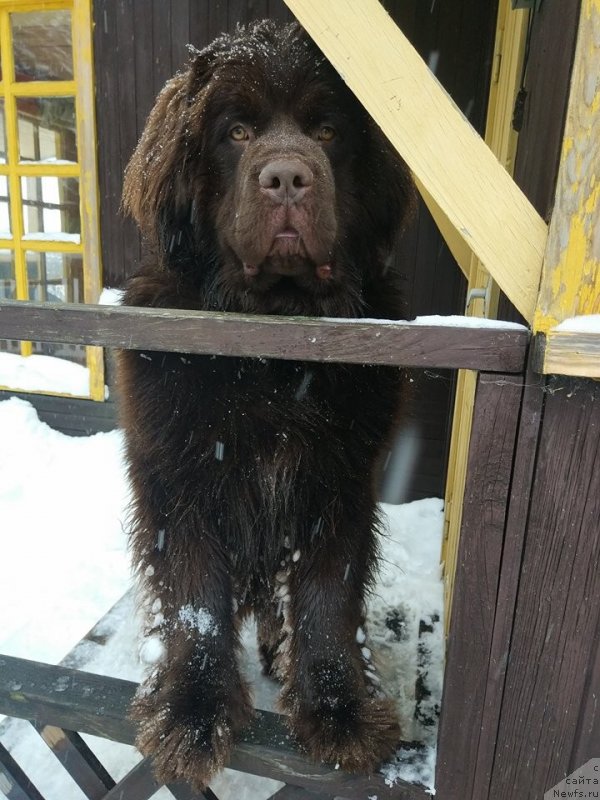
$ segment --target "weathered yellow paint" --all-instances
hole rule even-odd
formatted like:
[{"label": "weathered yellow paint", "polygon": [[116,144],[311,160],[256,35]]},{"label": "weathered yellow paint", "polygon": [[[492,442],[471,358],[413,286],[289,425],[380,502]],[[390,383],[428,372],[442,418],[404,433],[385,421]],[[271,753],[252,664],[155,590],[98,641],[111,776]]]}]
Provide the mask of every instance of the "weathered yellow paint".
[{"label": "weathered yellow paint", "polygon": [[433,198],[454,228],[526,318],[532,321],[547,234],[547,226],[489,149],[461,113],[377,0],[333,0],[324,4],[321,0],[285,0],[292,10],[404,158],[414,174]]},{"label": "weathered yellow paint", "polygon": [[[556,324],[570,317],[600,312],[600,46],[600,0],[583,0],[557,187],[534,323],[534,331],[548,334]],[[572,353],[578,369],[585,367],[585,362]]]}]

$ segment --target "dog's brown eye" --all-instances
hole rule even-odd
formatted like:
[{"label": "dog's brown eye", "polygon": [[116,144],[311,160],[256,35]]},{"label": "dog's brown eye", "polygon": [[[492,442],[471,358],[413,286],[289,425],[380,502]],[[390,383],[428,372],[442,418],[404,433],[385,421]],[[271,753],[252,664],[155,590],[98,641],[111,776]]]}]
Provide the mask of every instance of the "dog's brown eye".
[{"label": "dog's brown eye", "polygon": [[229,134],[230,138],[237,142],[247,141],[250,137],[249,133],[244,126],[240,125],[235,125],[230,129]]},{"label": "dog's brown eye", "polygon": [[317,138],[321,141],[328,142],[332,141],[335,137],[336,133],[335,129],[330,126],[324,125],[319,128],[317,135]]}]

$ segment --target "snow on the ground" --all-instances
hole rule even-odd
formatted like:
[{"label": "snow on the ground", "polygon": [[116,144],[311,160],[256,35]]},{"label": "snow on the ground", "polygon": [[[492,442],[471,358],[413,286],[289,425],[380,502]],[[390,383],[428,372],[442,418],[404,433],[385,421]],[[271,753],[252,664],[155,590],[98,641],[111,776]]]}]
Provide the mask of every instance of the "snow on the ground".
[{"label": "snow on the ground", "polygon": [[[124,521],[128,495],[122,456],[122,434],[117,431],[86,437],[68,437],[40,422],[31,404],[15,398],[0,403],[0,541],[3,569],[0,584],[0,653],[57,664],[116,602],[115,610],[102,622],[109,642],[103,646],[89,642],[77,650],[76,668],[139,682],[142,674],[139,658],[139,627],[132,594],[117,604],[131,586]],[[439,711],[443,669],[443,597],[439,559],[443,521],[441,500],[430,499],[399,506],[383,505],[387,528],[383,540],[381,574],[368,605],[368,642],[373,648],[372,666],[386,690],[396,696],[405,740],[420,740],[425,746],[393,760],[383,771],[390,784],[398,778],[420,782],[433,792],[436,728],[415,719],[415,679],[419,673],[430,695],[421,706],[421,719]],[[27,722],[6,719],[0,723],[0,739],[48,800],[83,800],[83,795]],[[227,770],[211,784],[218,797],[227,800],[261,800],[270,796],[283,784]],[[273,709],[278,686],[261,676],[253,629],[250,625],[244,633],[244,670],[254,685],[257,707]],[[134,748],[87,735],[86,739],[116,781],[125,775],[141,758]],[[172,796],[163,788],[154,797],[164,800]]]}]

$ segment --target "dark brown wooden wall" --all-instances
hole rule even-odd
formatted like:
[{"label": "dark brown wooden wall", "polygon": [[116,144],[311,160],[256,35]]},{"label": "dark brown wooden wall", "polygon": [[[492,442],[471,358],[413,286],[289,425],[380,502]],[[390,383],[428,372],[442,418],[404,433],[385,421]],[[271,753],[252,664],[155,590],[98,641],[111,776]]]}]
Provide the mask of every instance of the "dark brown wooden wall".
[{"label": "dark brown wooden wall", "polygon": [[[94,36],[101,213],[102,250],[105,286],[119,286],[139,266],[141,246],[134,224],[119,214],[123,170],[138,140],[153,102],[166,80],[185,63],[187,42],[202,47],[224,30],[232,30],[235,25],[268,16],[281,21],[292,21],[292,16],[281,0],[94,0]],[[479,131],[484,128],[497,1],[482,3],[476,0],[388,0],[383,3],[426,60],[437,62],[436,75]],[[414,225],[398,249],[397,257],[405,277],[406,315],[463,313],[465,288],[463,278],[427,211],[422,206]],[[414,373],[410,429],[403,436],[418,442],[420,450],[408,498],[443,495],[447,446],[453,393],[453,376],[449,372],[427,373]]]},{"label": "dark brown wooden wall", "polygon": [[[514,377],[494,387],[494,376],[481,376],[470,458],[470,483],[467,487],[446,672],[438,767],[437,792],[446,800],[536,800],[567,775],[600,753],[600,490],[600,384],[594,380],[539,376],[529,369],[521,389]],[[516,163],[516,179],[542,215],[548,218],[552,209],[580,5],[579,0],[544,0],[534,18],[529,65],[525,84],[528,92]],[[494,414],[495,420],[481,437],[481,414]],[[505,448],[491,444],[502,432]],[[508,304],[504,305],[506,316],[513,314]]]}]

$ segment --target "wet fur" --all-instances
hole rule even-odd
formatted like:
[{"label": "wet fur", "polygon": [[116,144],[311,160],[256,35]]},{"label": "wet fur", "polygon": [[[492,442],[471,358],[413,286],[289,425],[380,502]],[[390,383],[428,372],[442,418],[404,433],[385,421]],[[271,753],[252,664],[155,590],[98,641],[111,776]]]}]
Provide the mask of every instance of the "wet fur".
[{"label": "wet fur", "polygon": [[[119,360],[121,414],[133,491],[132,551],[147,599],[148,633],[159,636],[165,652],[152,668],[134,704],[140,750],[153,756],[157,777],[165,782],[184,778],[200,788],[225,764],[235,735],[253,717],[248,687],[237,666],[239,621],[252,610],[256,616],[263,669],[282,681],[281,703],[297,739],[313,758],[353,770],[371,770],[391,753],[400,735],[393,705],[381,695],[356,637],[377,558],[376,468],[399,415],[402,375],[394,368],[124,351]],[[125,175],[124,208],[135,217],[145,237],[149,254],[144,269],[128,282],[126,305],[322,316],[398,318],[402,313],[397,274],[385,262],[412,204],[413,190],[408,171],[319,51],[298,27],[260,23],[193,53],[188,68],[174,77],[160,94]],[[315,179],[306,202],[288,211],[303,234],[303,252],[288,255],[268,250],[281,214],[257,187],[257,176],[270,159],[294,157],[309,165]],[[256,132],[253,140],[240,149],[226,132],[240,118]],[[340,136],[331,145],[314,138],[315,125],[334,125]],[[325,281],[314,270],[324,258],[333,269]],[[247,276],[244,263],[261,263],[259,275]],[[293,277],[280,276],[289,267]]]}]

